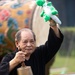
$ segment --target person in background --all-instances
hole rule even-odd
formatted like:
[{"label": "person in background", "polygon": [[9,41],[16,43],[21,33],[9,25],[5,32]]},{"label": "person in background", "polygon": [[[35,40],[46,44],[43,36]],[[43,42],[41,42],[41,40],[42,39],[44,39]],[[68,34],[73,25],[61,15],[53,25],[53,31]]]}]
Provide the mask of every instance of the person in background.
[{"label": "person in background", "polygon": [[[19,75],[17,74],[17,70],[20,66],[21,68],[21,63],[24,62],[26,66],[31,66],[31,67],[33,74],[34,75],[45,75],[45,65],[55,56],[59,49],[63,41],[63,37],[64,37],[62,33],[55,22],[51,19],[49,22],[50,24],[49,32],[47,41],[45,42],[46,43],[37,47],[36,46],[36,40],[37,40],[35,35],[33,31],[31,29],[25,28],[22,29],[17,32],[15,36],[15,42],[16,50],[13,52],[4,56],[0,64],[0,75]],[[43,35],[42,37],[44,37]]]}]

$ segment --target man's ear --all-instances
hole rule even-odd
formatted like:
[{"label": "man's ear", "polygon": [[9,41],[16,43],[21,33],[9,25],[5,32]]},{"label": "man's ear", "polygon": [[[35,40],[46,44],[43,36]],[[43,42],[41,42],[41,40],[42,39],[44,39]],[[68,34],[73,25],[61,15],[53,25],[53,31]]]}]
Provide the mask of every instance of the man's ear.
[{"label": "man's ear", "polygon": [[21,51],[21,49],[18,41],[15,41],[15,44],[19,51]]},{"label": "man's ear", "polygon": [[18,41],[15,41],[15,44],[18,49]]}]

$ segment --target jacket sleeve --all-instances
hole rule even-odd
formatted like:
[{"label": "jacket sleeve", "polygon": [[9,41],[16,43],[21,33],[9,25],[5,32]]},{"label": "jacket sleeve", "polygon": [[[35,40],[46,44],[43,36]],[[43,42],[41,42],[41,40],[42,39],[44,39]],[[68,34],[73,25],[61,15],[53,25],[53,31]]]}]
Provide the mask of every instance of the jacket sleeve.
[{"label": "jacket sleeve", "polygon": [[60,34],[60,38],[57,37],[54,32],[52,28],[50,28],[49,32],[48,39],[45,44],[46,45],[43,45],[39,47],[39,52],[38,50],[39,53],[39,57],[43,57],[41,58],[43,62],[44,60],[45,64],[53,58],[59,49],[62,43],[63,39],[63,35],[59,29]]},{"label": "jacket sleeve", "polygon": [[11,60],[12,56],[10,54],[6,54],[8,55],[4,56],[0,64],[0,75],[9,75],[9,61]]}]

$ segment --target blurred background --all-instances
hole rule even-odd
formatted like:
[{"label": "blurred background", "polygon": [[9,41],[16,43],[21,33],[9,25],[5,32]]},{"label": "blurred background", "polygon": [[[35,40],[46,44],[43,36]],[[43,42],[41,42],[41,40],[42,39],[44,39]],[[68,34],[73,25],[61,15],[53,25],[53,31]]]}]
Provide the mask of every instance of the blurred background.
[{"label": "blurred background", "polygon": [[59,18],[61,19],[62,23],[61,28],[64,35],[64,41],[57,55],[56,56],[55,62],[54,63],[52,67],[53,68],[57,68],[52,70],[51,69],[52,75],[54,72],[57,73],[63,74],[68,73],[66,74],[71,73],[75,73],[75,69],[74,65],[75,59],[75,10],[74,9],[75,5],[75,1],[73,0],[49,0],[47,1],[51,1],[58,11],[59,13]]},{"label": "blurred background", "polygon": [[[40,8],[36,6],[35,2],[32,0],[21,0],[22,1],[21,4],[17,4],[15,3],[17,0],[0,0],[0,17],[1,15],[0,20],[0,60],[1,62],[2,57],[6,54],[13,51],[15,49],[14,42],[14,35],[18,29],[20,29],[24,27],[30,28],[35,32],[37,40],[37,46],[43,44],[47,38],[47,35],[49,27],[48,25],[49,23],[44,22],[42,18],[39,17],[41,16],[39,16],[42,9],[40,9]],[[75,72],[74,61],[75,63],[75,8],[74,10],[75,4],[75,0],[49,0],[47,1],[51,1],[56,9],[57,9],[59,13],[59,17],[62,22],[62,24],[60,26],[61,30],[64,35],[64,40],[62,45],[59,51],[56,55],[48,64],[46,70],[46,75],[47,75],[51,74],[49,75],[64,74],[74,74]],[[24,1],[24,3],[22,6],[22,2]],[[2,13],[4,13],[4,16],[2,16]],[[16,1],[14,2],[9,2],[11,1]],[[20,3],[20,0],[18,0],[19,1]],[[26,2],[27,1],[29,2]],[[31,2],[32,1],[34,2]],[[45,37],[42,37],[43,36]]]}]

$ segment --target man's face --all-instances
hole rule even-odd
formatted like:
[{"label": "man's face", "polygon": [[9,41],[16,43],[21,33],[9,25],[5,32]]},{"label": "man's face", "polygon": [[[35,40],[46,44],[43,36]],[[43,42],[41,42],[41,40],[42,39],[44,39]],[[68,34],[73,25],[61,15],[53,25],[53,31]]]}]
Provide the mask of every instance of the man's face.
[{"label": "man's face", "polygon": [[22,32],[21,33],[21,40],[18,42],[17,42],[16,46],[19,47],[20,47],[20,49],[28,55],[30,55],[34,52],[35,48],[36,47],[34,38],[32,32],[28,31],[24,31]]}]

